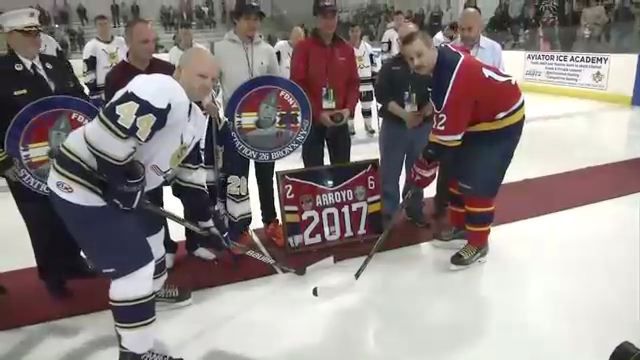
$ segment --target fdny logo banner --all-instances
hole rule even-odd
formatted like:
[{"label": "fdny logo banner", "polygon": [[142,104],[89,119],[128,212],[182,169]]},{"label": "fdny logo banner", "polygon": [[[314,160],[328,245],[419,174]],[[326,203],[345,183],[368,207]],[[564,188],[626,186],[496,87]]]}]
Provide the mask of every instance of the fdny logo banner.
[{"label": "fdny logo banner", "polygon": [[233,93],[225,110],[225,115],[231,123],[231,139],[238,150],[244,157],[259,162],[272,162],[283,158],[291,154],[303,144],[311,129],[311,106],[305,93],[298,85],[285,78],[274,76],[261,76],[250,80],[243,84]]},{"label": "fdny logo banner", "polygon": [[9,155],[15,159],[15,163],[20,181],[27,187],[40,194],[48,195],[47,179],[49,171],[49,162],[51,154],[56,152],[71,131],[87,123],[97,115],[99,110],[90,103],[80,99],[68,96],[52,96],[37,100],[26,106],[15,116],[8,129],[5,140],[5,149]]}]

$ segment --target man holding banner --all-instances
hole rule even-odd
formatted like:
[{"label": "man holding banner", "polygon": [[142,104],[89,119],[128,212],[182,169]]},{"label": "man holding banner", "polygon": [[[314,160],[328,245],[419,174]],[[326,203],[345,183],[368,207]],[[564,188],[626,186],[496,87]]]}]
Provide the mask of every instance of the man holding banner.
[{"label": "man holding banner", "polygon": [[[0,150],[0,172],[7,182],[18,209],[25,222],[32,244],[40,279],[44,281],[48,291],[55,297],[67,297],[72,294],[65,284],[68,279],[95,275],[81,256],[78,246],[50,205],[46,183],[49,159],[47,155],[55,149],[49,147],[59,141],[60,135],[70,132],[73,120],[82,118],[81,111],[72,108],[77,106],[91,108],[83,88],[67,63],[53,56],[40,54],[41,42],[41,27],[38,20],[38,10],[30,8],[6,12],[0,16],[0,24],[7,35],[7,42],[11,49],[7,55],[0,57],[0,76],[7,86],[0,88],[0,135],[4,144]],[[37,101],[42,104],[41,100],[55,95],[64,96],[55,117],[47,115],[51,109],[44,107],[39,111],[31,106]],[[13,141],[5,141],[6,132],[14,134]]]}]

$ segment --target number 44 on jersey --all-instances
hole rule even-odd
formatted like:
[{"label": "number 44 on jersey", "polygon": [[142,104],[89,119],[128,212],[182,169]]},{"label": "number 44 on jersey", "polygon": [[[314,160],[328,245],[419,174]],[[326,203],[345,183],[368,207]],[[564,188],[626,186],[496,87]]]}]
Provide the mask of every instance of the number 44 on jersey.
[{"label": "number 44 on jersey", "polygon": [[378,179],[378,164],[375,160],[321,168],[296,170],[278,173],[281,204],[285,222],[285,234],[289,250],[298,251],[338,245],[377,237],[382,231],[381,200]]}]

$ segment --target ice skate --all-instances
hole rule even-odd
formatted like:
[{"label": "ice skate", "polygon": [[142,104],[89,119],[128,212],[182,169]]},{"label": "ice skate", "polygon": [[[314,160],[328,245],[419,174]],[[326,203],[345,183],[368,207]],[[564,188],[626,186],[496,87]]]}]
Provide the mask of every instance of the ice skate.
[{"label": "ice skate", "polygon": [[169,284],[165,284],[156,294],[156,306],[158,311],[169,310],[190,305],[192,302],[191,291],[183,288],[178,287],[174,285]]},{"label": "ice skate", "polygon": [[475,264],[480,264],[486,262],[486,257],[488,254],[489,249],[488,245],[478,248],[472,245],[467,244],[459,251],[451,257],[451,270],[463,270]]},{"label": "ice skate", "polygon": [[151,351],[149,351],[143,354],[137,354],[121,348],[120,351],[119,360],[185,360],[182,358],[178,358],[163,354]]},{"label": "ice skate", "polygon": [[452,227],[439,232],[441,233],[434,234],[434,238],[431,242],[435,247],[440,248],[454,250],[460,250],[465,246],[467,242],[465,238],[467,232],[463,229]]}]

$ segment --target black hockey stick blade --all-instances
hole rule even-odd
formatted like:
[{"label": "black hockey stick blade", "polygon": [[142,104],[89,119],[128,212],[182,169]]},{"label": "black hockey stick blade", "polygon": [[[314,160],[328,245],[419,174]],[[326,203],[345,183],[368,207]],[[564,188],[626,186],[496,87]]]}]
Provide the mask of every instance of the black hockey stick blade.
[{"label": "black hockey stick blade", "polygon": [[[358,280],[367,267],[369,263],[372,259],[386,241],[389,236],[392,227],[388,226],[377,240],[367,256],[357,271],[354,276],[356,281]],[[403,211],[407,206],[408,201],[416,190],[418,189],[412,188],[407,191],[404,197],[399,211]]]},{"label": "black hockey stick blade", "polygon": [[[209,233],[197,225],[187,220],[152,203],[146,199],[141,200],[141,206],[146,210],[158,215],[166,218],[190,230],[202,235],[206,235]],[[295,269],[282,264],[270,257],[263,254],[248,246],[232,241],[231,245],[239,250],[245,255],[272,266],[276,266],[284,272],[289,272],[301,276],[306,274],[306,268]]]}]

